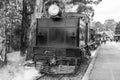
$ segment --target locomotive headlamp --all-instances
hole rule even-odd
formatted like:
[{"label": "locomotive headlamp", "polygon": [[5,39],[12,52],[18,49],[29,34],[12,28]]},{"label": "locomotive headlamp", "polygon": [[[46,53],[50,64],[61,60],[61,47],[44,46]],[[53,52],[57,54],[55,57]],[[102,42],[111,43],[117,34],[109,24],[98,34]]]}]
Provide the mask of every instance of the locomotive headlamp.
[{"label": "locomotive headlamp", "polygon": [[60,10],[59,6],[56,5],[58,4],[53,4],[49,7],[48,12],[51,16],[55,16],[59,14]]}]

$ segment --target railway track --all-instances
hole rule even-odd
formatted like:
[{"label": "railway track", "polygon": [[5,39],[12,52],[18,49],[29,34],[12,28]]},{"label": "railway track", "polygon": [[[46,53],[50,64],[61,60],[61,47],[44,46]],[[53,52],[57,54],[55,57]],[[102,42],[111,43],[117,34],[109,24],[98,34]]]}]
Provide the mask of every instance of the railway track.
[{"label": "railway track", "polygon": [[46,76],[45,74],[41,76],[36,79],[36,80],[40,80]]},{"label": "railway track", "polygon": [[66,75],[58,75],[54,76],[46,75],[45,74],[41,76],[36,79],[37,80],[60,80]]},{"label": "railway track", "polygon": [[82,76],[85,72],[87,68],[89,63],[90,63],[91,60],[90,59],[88,63],[82,63],[81,66],[80,66],[77,68],[75,73],[71,74],[44,74],[36,79],[37,80],[61,80],[66,77],[69,78],[73,78],[77,76],[81,76],[82,78]]},{"label": "railway track", "polygon": [[60,77],[56,80],[60,80],[66,75],[63,75],[59,76]]},{"label": "railway track", "polygon": [[65,77],[69,77],[67,78],[71,77],[75,77],[79,74],[81,73],[81,69],[77,69],[79,70],[73,74],[57,74],[53,75],[55,74],[49,75],[51,74],[45,74],[37,78],[36,80],[61,80]]}]

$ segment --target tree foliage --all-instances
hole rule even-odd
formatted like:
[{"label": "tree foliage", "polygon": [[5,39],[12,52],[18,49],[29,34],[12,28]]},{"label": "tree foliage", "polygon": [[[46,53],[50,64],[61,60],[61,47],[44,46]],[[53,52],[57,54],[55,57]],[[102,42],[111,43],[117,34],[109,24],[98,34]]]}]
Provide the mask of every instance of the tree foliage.
[{"label": "tree foliage", "polygon": [[115,31],[116,23],[114,20],[115,19],[107,19],[106,21],[105,19],[104,25],[107,31],[108,30]]},{"label": "tree foliage", "polygon": [[116,23],[115,32],[115,34],[120,34],[120,21]]},{"label": "tree foliage", "polygon": [[105,29],[104,25],[100,22],[98,21],[96,22],[92,22],[91,28],[95,30],[96,31],[104,31]]},{"label": "tree foliage", "polygon": [[0,6],[0,25],[2,33],[3,33],[2,36],[5,36],[5,33],[8,32],[9,32],[9,36],[10,34],[11,36],[9,40],[11,41],[9,42],[13,44],[10,44],[13,49],[14,47],[15,51],[17,46],[20,47],[17,45],[20,45],[20,40],[19,42],[20,38],[19,36],[16,36],[15,32],[14,34],[16,27],[20,27],[21,23],[21,18],[22,20],[21,16],[22,17],[20,13],[18,13],[20,12],[16,10],[15,0],[2,0],[2,4],[3,4],[1,8]]},{"label": "tree foliage", "polygon": [[105,21],[103,25],[102,23],[98,21],[96,22],[92,22],[91,28],[94,28],[92,29],[97,30],[98,29],[100,31],[113,31],[114,33],[115,29],[115,28],[117,24],[116,20],[115,22],[114,19],[108,19],[106,20]]}]

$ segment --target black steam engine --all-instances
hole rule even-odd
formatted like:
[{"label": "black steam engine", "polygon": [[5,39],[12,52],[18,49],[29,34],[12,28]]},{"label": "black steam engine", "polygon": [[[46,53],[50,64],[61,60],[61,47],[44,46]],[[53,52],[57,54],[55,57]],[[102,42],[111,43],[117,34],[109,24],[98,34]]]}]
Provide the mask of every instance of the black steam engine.
[{"label": "black steam engine", "polygon": [[[91,40],[90,42],[90,39],[94,39],[94,37],[90,38],[89,27],[89,23],[82,20],[83,15],[82,17],[81,15],[78,17],[79,14],[75,14],[76,15],[75,17],[73,13],[71,17],[62,17],[57,15],[55,16],[52,15],[51,18],[45,18],[37,19],[36,33],[35,34],[33,44],[34,42],[32,49],[32,58],[36,65],[37,67],[37,62],[42,62],[44,67],[49,66],[49,67],[54,66],[65,65],[80,66],[81,62],[83,58],[89,58],[90,54],[91,56],[89,49],[90,44],[94,42],[96,40]],[[30,54],[26,55],[29,56],[30,56]],[[57,7],[56,9],[58,9]],[[55,14],[54,12],[53,14]],[[92,36],[94,36],[93,34]],[[56,11],[57,13],[57,10]]]}]

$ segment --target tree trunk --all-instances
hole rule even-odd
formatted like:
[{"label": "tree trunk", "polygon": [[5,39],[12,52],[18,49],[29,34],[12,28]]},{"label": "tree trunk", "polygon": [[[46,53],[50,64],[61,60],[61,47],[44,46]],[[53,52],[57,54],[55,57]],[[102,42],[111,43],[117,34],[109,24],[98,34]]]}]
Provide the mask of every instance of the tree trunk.
[{"label": "tree trunk", "polygon": [[36,0],[34,10],[34,12],[31,16],[31,20],[29,32],[29,43],[28,54],[26,58],[27,58],[27,60],[31,59],[31,57],[33,56],[33,52],[32,49],[33,51],[33,46],[35,46],[36,40],[35,42],[36,38],[35,35],[36,37],[36,18],[41,18],[42,14],[43,6],[43,0]]},{"label": "tree trunk", "polygon": [[21,44],[20,48],[21,52],[21,56],[24,56],[25,54],[26,49],[27,45],[26,40],[27,37],[26,32],[27,28],[26,30],[27,26],[26,24],[28,23],[26,23],[27,19],[27,7],[26,0],[23,0],[23,8],[22,17],[21,30],[22,31],[21,34]]}]

